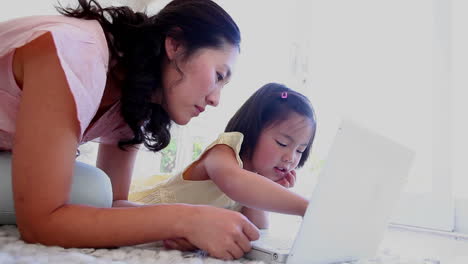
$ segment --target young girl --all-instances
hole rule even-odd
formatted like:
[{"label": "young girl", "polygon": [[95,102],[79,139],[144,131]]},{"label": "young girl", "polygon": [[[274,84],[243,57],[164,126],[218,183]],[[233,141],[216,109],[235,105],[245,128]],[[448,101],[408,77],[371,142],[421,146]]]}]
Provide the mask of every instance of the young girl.
[{"label": "young girl", "polygon": [[280,84],[271,83],[263,86],[250,97],[230,120],[223,134],[205,149],[202,155],[181,173],[151,188],[135,192],[130,195],[130,200],[147,204],[170,203],[208,204],[241,212],[259,228],[268,228],[266,211],[304,216],[308,203],[306,199],[284,188],[294,186],[296,179],[295,169],[304,165],[308,158],[316,130],[316,121],[314,111],[308,99],[303,95]]}]

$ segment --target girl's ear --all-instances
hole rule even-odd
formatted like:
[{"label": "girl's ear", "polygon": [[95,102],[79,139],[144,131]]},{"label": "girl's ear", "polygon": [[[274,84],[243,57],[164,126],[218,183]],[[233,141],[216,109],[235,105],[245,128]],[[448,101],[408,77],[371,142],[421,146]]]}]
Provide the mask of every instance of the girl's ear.
[{"label": "girl's ear", "polygon": [[182,54],[184,50],[184,48],[181,42],[182,41],[177,40],[172,37],[168,36],[166,36],[165,41],[165,46],[166,54],[169,60],[171,61]]}]

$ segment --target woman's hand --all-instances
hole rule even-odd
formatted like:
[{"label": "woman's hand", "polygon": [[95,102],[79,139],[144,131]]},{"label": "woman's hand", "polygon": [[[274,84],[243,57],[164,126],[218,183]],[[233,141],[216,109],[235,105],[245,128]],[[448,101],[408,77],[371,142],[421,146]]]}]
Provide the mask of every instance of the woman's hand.
[{"label": "woman's hand", "polygon": [[291,170],[291,171],[287,173],[285,177],[284,177],[279,180],[275,181],[277,183],[281,185],[286,188],[290,188],[294,187],[296,180],[296,174],[295,170]]},{"label": "woman's hand", "polygon": [[197,249],[199,249],[194,245],[189,242],[189,241],[184,238],[173,238],[175,239],[171,239],[165,240],[163,241],[164,247],[167,249],[171,249],[183,251],[193,251]]},{"label": "woman's hand", "polygon": [[196,206],[196,212],[188,217],[184,223],[187,223],[183,227],[185,241],[181,239],[175,239],[176,243],[171,246],[177,249],[190,249],[197,247],[207,252],[210,256],[222,259],[229,260],[241,258],[245,253],[251,250],[251,241],[259,239],[259,231],[245,216],[237,212],[210,206]]}]

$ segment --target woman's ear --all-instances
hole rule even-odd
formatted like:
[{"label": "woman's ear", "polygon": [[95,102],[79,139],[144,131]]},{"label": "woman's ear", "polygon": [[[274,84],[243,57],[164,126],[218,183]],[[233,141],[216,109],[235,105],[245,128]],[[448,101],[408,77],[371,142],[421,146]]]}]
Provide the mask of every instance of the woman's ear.
[{"label": "woman's ear", "polygon": [[174,60],[176,57],[180,56],[183,52],[183,46],[181,42],[181,41],[175,39],[169,36],[166,36],[165,41],[165,46],[166,54],[167,56],[170,61]]}]

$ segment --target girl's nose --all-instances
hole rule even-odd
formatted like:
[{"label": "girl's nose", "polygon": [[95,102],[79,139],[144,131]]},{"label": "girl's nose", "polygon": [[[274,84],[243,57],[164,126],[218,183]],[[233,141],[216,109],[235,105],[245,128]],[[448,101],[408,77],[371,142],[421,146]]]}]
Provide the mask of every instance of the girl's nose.
[{"label": "girl's nose", "polygon": [[293,155],[292,151],[287,151],[287,152],[283,154],[282,159],[283,162],[288,163],[292,163],[294,158],[294,153]]}]

